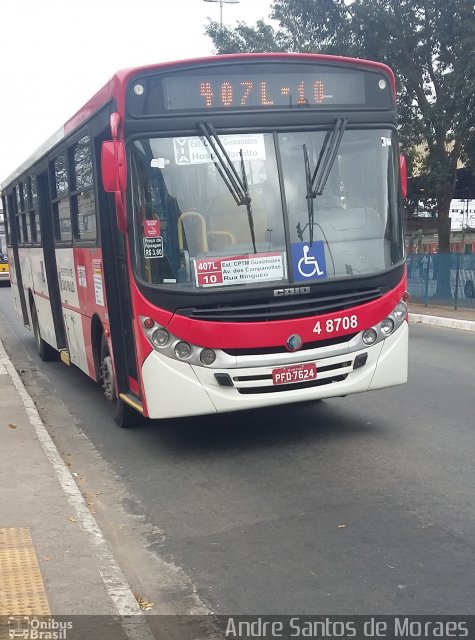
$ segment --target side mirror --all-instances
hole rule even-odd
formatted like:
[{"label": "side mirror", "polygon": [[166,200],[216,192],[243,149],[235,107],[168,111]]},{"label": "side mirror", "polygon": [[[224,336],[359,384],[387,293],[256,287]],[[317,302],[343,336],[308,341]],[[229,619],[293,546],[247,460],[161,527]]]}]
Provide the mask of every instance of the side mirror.
[{"label": "side mirror", "polygon": [[127,177],[125,146],[124,141],[115,139],[108,141],[103,141],[101,152],[101,169],[103,186],[106,193],[115,193],[115,198],[117,221],[118,228],[124,234],[127,230],[127,224],[126,213],[123,201],[123,193],[126,187]]},{"label": "side mirror", "polygon": [[400,167],[400,176],[402,196],[404,200],[407,196],[407,168],[406,159],[404,155],[400,155],[399,163]]}]

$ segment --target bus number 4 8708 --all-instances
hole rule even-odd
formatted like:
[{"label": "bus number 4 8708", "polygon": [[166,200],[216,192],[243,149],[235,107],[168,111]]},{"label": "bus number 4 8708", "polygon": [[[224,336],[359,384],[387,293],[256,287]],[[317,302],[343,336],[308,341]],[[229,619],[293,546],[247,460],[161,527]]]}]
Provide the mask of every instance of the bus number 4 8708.
[{"label": "bus number 4 8708", "polygon": [[326,320],[323,327],[321,321],[317,321],[312,331],[320,335],[323,331],[327,334],[338,332],[341,328],[341,330],[358,329],[358,318],[355,314],[350,316],[345,316]]}]

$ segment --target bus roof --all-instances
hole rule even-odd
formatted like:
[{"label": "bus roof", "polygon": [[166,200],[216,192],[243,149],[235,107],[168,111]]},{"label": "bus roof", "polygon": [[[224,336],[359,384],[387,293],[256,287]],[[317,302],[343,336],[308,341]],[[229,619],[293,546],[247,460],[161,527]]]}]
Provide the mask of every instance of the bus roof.
[{"label": "bus roof", "polygon": [[394,75],[391,69],[383,63],[362,59],[322,54],[300,53],[242,53],[240,54],[229,54],[158,63],[137,67],[124,69],[116,72],[106,84],[89,100],[59,129],[50,137],[10,175],[4,180],[0,186],[2,190],[19,177],[67,136],[82,125],[95,113],[113,99],[116,100],[118,112],[124,113],[125,107],[125,89],[131,77],[146,72],[155,70],[179,68],[183,66],[210,62],[250,60],[254,59],[281,60],[313,60],[321,62],[338,63],[363,66],[373,70],[385,73],[389,76],[394,98],[396,91]]}]

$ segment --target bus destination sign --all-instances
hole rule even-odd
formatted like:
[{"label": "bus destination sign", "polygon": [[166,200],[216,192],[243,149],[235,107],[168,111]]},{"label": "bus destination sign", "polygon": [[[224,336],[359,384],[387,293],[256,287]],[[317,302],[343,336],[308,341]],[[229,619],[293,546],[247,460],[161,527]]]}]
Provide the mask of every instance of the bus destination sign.
[{"label": "bus destination sign", "polygon": [[129,92],[129,110],[132,115],[150,115],[161,112],[169,113],[189,111],[203,111],[284,108],[361,107],[390,108],[393,102],[389,79],[383,73],[356,68],[334,67],[329,65],[299,64],[278,65],[261,63],[252,65],[222,65],[193,68],[162,76],[149,76],[134,81]]}]

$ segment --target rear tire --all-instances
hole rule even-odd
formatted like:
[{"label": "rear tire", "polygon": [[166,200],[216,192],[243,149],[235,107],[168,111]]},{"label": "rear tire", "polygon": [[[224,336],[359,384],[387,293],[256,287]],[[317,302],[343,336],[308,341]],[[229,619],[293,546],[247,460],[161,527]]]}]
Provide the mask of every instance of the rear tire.
[{"label": "rear tire", "polygon": [[100,369],[100,373],[103,391],[112,408],[112,414],[115,421],[120,428],[128,428],[140,423],[142,416],[135,410],[118,396],[116,387],[115,376],[112,359],[107,341],[103,334],[101,342]]},{"label": "rear tire", "polygon": [[58,351],[51,346],[43,340],[41,336],[37,313],[34,302],[31,307],[31,314],[33,329],[37,347],[37,351],[39,356],[41,360],[46,361],[54,361],[58,359]]}]

